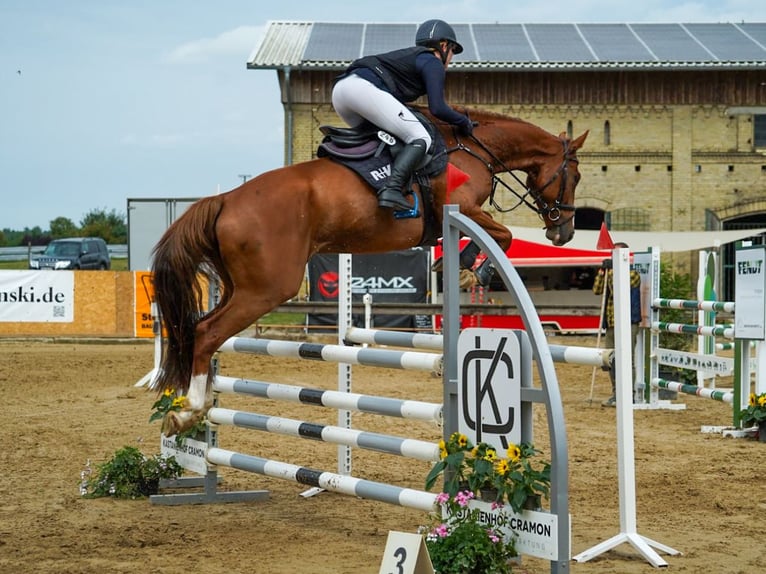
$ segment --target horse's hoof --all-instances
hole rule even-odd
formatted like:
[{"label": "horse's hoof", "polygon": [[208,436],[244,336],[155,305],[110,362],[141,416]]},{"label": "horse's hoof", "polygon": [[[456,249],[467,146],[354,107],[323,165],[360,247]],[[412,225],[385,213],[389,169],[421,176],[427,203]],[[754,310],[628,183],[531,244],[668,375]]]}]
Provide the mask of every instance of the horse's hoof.
[{"label": "horse's hoof", "polygon": [[190,429],[200,421],[205,416],[205,411],[201,410],[184,410],[180,411],[172,411],[167,413],[163,419],[162,432],[165,436],[172,436]]}]

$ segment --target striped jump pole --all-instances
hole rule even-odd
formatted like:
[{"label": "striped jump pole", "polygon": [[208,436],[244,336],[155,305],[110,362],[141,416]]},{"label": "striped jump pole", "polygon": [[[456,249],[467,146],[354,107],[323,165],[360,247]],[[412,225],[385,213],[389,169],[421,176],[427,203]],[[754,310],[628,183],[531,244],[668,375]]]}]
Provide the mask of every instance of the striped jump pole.
[{"label": "striped jump pole", "polygon": [[655,321],[650,324],[653,331],[661,331],[673,333],[677,333],[693,334],[705,336],[718,336],[730,339],[734,339],[734,328],[729,325],[705,326],[690,324],[672,323],[659,321]]},{"label": "striped jump pole", "polygon": [[734,395],[733,391],[716,390],[678,382],[668,381],[660,378],[652,379],[652,385],[658,388],[697,396],[731,404],[734,402]]},{"label": "striped jump pole", "polygon": [[668,299],[660,298],[655,298],[652,303],[653,307],[672,309],[684,309],[705,311],[714,312],[722,312],[735,313],[735,302],[730,302],[699,300]]},{"label": "striped jump pole", "polygon": [[232,337],[223,343],[219,349],[220,352],[237,352],[288,358],[302,359],[380,367],[426,371],[440,376],[442,372],[443,358],[442,354],[351,347],[339,345],[274,340],[254,338]]},{"label": "striped jump pole", "polygon": [[404,400],[353,393],[317,389],[237,378],[217,375],[214,384],[214,390],[223,393],[235,393],[276,400],[280,400],[317,406],[389,416],[442,424],[442,405],[412,400]]},{"label": "striped jump pole", "polygon": [[427,349],[439,351],[443,349],[443,335],[392,331],[351,327],[346,331],[345,340],[351,342],[361,344],[372,344],[402,347]]},{"label": "striped jump pole", "polygon": [[274,416],[215,407],[210,409],[207,416],[211,423],[227,425],[273,433],[288,436],[311,439],[330,443],[354,447],[432,462],[440,460],[439,444],[419,440],[363,431],[341,427],[320,424]]},{"label": "striped jump pole", "polygon": [[[416,348],[426,348],[436,350],[441,350],[443,345],[443,339],[441,335],[398,332],[371,329],[351,328],[347,330],[345,339],[350,342],[372,344],[382,344],[401,347]],[[612,349],[557,345],[549,345],[553,362],[598,366],[607,366]]]},{"label": "striped jump pole", "polygon": [[325,490],[362,498],[369,499],[428,512],[434,511],[436,504],[436,494],[357,478],[350,476],[316,470],[291,464],[234,452],[218,448],[210,448],[207,452],[207,458],[210,463],[291,481]]}]

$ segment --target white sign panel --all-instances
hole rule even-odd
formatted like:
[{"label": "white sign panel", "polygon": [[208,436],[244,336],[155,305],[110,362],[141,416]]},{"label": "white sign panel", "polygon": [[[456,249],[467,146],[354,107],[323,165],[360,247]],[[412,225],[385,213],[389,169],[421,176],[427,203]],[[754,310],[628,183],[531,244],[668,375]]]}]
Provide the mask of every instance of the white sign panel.
[{"label": "white sign panel", "polygon": [[518,515],[507,505],[494,509],[492,504],[477,500],[470,500],[468,509],[478,509],[477,518],[479,522],[495,529],[502,533],[505,540],[514,539],[516,551],[521,555],[528,555],[549,560],[559,560],[567,558],[558,556],[558,520],[555,514],[537,511],[525,510]]},{"label": "white sign panel", "polygon": [[765,330],[766,314],[765,302],[766,276],[766,248],[759,246],[752,248],[740,249],[736,250],[735,265],[735,337],[739,339],[764,340],[766,336]]},{"label": "white sign panel", "polygon": [[47,271],[32,270],[28,271],[0,271],[0,322],[74,322],[74,274],[70,271]]},{"label": "white sign panel", "polygon": [[175,435],[168,437],[161,433],[161,455],[166,458],[173,456],[178,464],[185,469],[204,476],[207,472],[206,454],[207,443],[189,438],[184,439],[181,444],[177,444]]},{"label": "white sign panel", "polygon": [[378,574],[434,574],[433,566],[423,536],[419,534],[394,531],[390,531],[380,568]]},{"label": "white sign panel", "polygon": [[458,430],[475,443],[484,442],[494,447],[502,457],[511,443],[518,444],[522,441],[521,432],[521,390],[522,376],[520,343],[515,333],[510,330],[480,329],[466,329],[460,333],[458,341]]}]

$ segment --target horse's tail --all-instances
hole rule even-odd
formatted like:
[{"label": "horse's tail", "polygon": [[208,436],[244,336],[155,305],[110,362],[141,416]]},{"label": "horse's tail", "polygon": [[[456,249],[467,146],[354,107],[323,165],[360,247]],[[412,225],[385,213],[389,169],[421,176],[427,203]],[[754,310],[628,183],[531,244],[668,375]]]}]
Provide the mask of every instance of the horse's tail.
[{"label": "horse's tail", "polygon": [[201,272],[209,276],[214,270],[225,286],[231,282],[221,260],[215,226],[223,205],[222,196],[217,195],[201,199],[188,208],[186,212],[168,228],[153,250],[152,276],[156,304],[167,334],[167,341],[155,386],[158,391],[179,390],[185,394],[188,390],[193,366],[195,327],[203,312],[205,297],[197,275]]}]

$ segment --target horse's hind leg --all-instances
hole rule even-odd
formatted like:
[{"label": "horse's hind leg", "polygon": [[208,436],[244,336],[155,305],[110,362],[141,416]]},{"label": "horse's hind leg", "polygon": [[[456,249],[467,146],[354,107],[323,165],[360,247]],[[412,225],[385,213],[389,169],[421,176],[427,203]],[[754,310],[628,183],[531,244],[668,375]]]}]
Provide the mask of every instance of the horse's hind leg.
[{"label": "horse's hind leg", "polygon": [[167,427],[167,436],[190,428],[203,418],[208,409],[212,406],[212,377],[210,371],[210,364],[213,355],[226,340],[242,331],[297,292],[302,276],[302,268],[297,273],[297,279],[293,281],[294,273],[284,272],[281,279],[273,277],[267,279],[257,278],[240,282],[244,287],[236,287],[229,298],[197,324],[195,334],[194,356],[190,384],[185,403],[181,411],[169,413],[164,422]]}]

